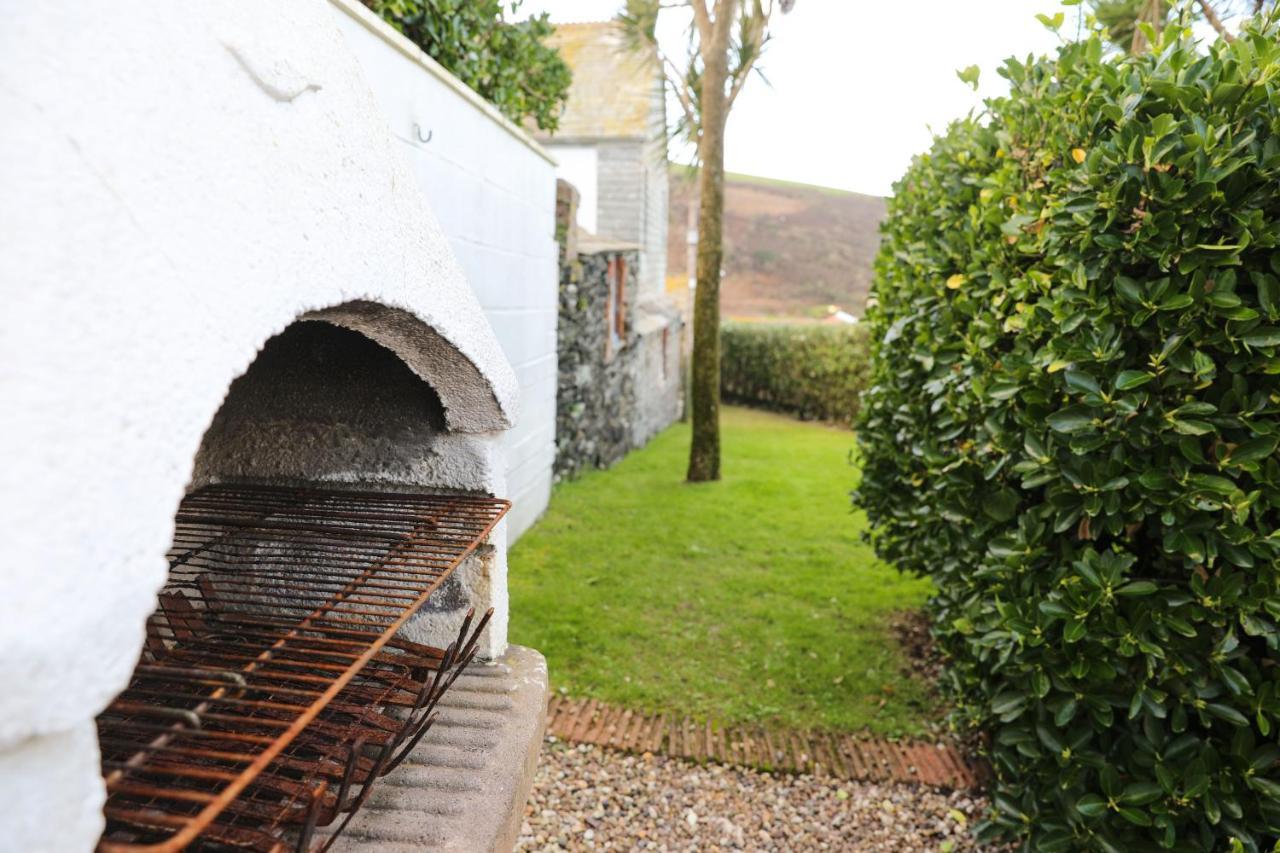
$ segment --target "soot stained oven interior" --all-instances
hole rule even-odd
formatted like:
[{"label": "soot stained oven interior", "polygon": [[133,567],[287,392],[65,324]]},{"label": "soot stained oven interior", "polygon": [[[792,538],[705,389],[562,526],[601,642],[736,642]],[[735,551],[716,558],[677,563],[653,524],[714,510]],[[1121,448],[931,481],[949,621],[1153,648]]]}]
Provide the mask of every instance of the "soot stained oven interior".
[{"label": "soot stained oven interior", "polygon": [[436,394],[391,352],[358,333],[323,322],[298,322],[268,343],[248,371],[233,383],[197,454],[191,488],[177,512],[168,581],[147,624],[145,647],[129,686],[97,719],[108,800],[101,849],[313,850],[326,848],[368,796],[374,781],[394,769],[429,729],[436,702],[474,655],[489,614],[467,611],[449,623],[448,640],[423,642],[413,625],[439,611],[467,610],[455,573],[483,544],[508,507],[508,502],[471,491],[433,488],[433,472],[448,467],[444,411]]}]

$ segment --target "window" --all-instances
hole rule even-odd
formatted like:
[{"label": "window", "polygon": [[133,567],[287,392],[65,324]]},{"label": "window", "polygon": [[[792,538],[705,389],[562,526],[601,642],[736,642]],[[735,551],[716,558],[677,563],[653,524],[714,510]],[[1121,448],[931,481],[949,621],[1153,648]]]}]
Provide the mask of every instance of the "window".
[{"label": "window", "polygon": [[625,342],[626,322],[626,272],[627,266],[625,256],[618,254],[611,257],[607,271],[607,275],[609,291],[605,317],[608,328],[608,334],[606,340],[606,359],[611,358],[613,354],[621,348]]},{"label": "window", "polygon": [[626,303],[626,258],[620,255],[615,258],[613,274],[613,287],[614,291],[613,308],[613,333],[619,344],[625,339]]}]

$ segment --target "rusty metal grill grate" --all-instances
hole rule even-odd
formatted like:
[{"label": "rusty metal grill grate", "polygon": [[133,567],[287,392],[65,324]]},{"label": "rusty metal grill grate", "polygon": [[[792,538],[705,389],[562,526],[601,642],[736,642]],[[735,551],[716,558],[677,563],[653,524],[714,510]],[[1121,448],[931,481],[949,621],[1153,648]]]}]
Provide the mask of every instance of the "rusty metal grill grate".
[{"label": "rusty metal grill grate", "polygon": [[[128,687],[98,718],[108,822],[98,850],[306,850],[326,848],[368,796],[372,782],[395,767],[426,733],[438,699],[471,659],[489,616],[468,614],[454,643],[444,650],[407,641],[396,634],[457,566],[483,541],[510,506],[502,500],[460,495],[427,495],[220,484],[186,497],[177,515],[169,578],[149,623],[144,653]],[[316,826],[337,826],[317,840]]]}]

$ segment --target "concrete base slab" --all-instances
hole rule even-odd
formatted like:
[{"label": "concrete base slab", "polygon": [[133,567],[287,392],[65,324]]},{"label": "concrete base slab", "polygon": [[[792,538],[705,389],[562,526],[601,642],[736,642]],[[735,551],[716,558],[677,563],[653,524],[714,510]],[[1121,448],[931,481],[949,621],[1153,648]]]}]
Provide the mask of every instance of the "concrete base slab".
[{"label": "concrete base slab", "polygon": [[498,662],[472,664],[440,701],[437,721],[411,755],[394,771],[376,784],[369,800],[331,849],[340,853],[390,853],[414,850],[511,851],[518,836],[524,807],[531,786],[546,722],[548,680],[545,659],[537,651],[513,645]]}]

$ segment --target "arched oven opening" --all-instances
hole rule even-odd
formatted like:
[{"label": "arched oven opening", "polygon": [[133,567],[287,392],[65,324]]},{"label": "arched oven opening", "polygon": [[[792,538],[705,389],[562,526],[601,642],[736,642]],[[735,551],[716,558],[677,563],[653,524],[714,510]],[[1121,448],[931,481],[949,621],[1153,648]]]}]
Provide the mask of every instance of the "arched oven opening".
[{"label": "arched oven opening", "polygon": [[[129,685],[98,718],[108,824],[98,849],[311,850],[327,848],[370,796],[375,781],[395,769],[426,736],[441,698],[470,661],[504,642],[491,631],[496,529],[509,504],[495,495],[489,436],[454,432],[442,397],[397,353],[363,333],[327,320],[303,318],[267,342],[249,369],[232,384],[195,457],[191,485],[176,514],[169,576],[147,625],[144,650]],[[362,309],[353,315],[370,321],[378,312]]]}]

